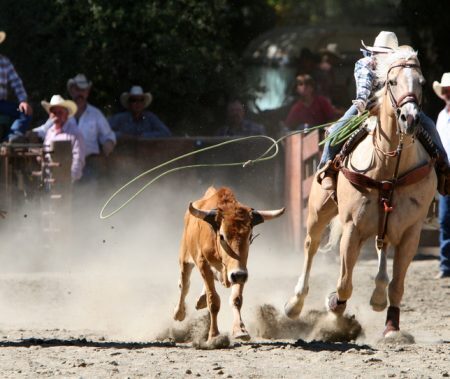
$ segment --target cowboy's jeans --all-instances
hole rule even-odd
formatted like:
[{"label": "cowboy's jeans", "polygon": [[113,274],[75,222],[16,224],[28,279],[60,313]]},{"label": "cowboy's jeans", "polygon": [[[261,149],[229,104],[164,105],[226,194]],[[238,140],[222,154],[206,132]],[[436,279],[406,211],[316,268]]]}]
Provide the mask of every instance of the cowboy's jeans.
[{"label": "cowboy's jeans", "polygon": [[[433,142],[439,150],[440,154],[444,157],[446,162],[448,163],[448,158],[439,135],[436,128],[435,124],[432,119],[428,117],[424,112],[420,112],[420,122],[422,126],[427,132],[431,138]],[[321,159],[319,164],[319,168],[323,167],[325,163],[329,160],[333,160],[334,158],[341,149],[345,142],[345,141],[339,144],[334,146],[330,146],[330,141],[325,144]],[[358,113],[355,105],[352,105],[340,119],[333,125],[331,127],[329,131],[331,133],[336,131],[342,128],[345,124],[347,120]]]},{"label": "cowboy's jeans", "polygon": [[439,211],[440,233],[440,271],[445,274],[450,275],[450,196],[445,196],[439,195]]},{"label": "cowboy's jeans", "polygon": [[28,129],[31,117],[26,115],[18,109],[18,104],[16,103],[4,100],[0,100],[0,113],[9,117],[14,120],[11,126],[6,140],[11,140],[18,136],[23,136]]},{"label": "cowboy's jeans", "polygon": [[[331,146],[329,141],[325,143],[321,159],[318,168],[322,168],[328,160],[333,160],[336,155],[338,154],[342,147],[345,143],[345,141],[341,142],[341,143],[334,146]],[[330,127],[329,132],[330,134],[341,129],[352,116],[356,116],[358,113],[356,106],[352,105],[340,119],[334,124]]]}]

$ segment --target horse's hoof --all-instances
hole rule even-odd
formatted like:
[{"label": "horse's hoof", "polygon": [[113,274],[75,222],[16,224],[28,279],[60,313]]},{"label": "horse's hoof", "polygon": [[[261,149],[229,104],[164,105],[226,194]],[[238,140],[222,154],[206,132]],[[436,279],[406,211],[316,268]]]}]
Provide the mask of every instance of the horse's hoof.
[{"label": "horse's hoof", "polygon": [[293,296],[291,299],[290,298],[286,304],[285,303],[284,309],[286,316],[292,319],[297,319],[299,316],[303,307],[303,301],[299,298],[297,296]]},{"label": "horse's hoof", "polygon": [[373,310],[377,312],[380,312],[385,310],[387,306],[387,301],[381,304],[376,303],[373,299],[373,296],[370,301],[370,304]]},{"label": "horse's hoof", "polygon": [[392,335],[392,333],[397,332],[401,329],[399,328],[400,314],[400,309],[397,307],[393,306],[389,306],[387,313],[387,316],[385,325],[385,329],[383,333],[383,334],[386,338],[388,335]]},{"label": "horse's hoof", "polygon": [[198,310],[203,309],[207,307],[207,305],[206,294],[202,294],[198,299],[195,307],[197,311]]},{"label": "horse's hoof", "polygon": [[179,307],[175,308],[174,313],[174,317],[173,315],[174,320],[178,321],[182,321],[185,319],[186,315],[186,311],[185,306],[181,306],[183,307]]},{"label": "horse's hoof", "polygon": [[336,292],[332,292],[326,299],[326,308],[330,311],[338,315],[342,315],[346,309],[346,305],[347,301],[339,301]]},{"label": "horse's hoof", "polygon": [[383,332],[383,336],[386,338],[391,337],[400,331],[400,329],[399,328],[392,325],[386,325],[386,326]]}]

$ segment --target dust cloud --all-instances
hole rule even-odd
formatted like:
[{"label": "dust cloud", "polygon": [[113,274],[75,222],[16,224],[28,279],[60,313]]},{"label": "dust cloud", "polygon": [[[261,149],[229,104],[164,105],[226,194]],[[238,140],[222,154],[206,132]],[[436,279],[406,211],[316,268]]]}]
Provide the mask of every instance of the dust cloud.
[{"label": "dust cloud", "polygon": [[[209,345],[205,345],[209,320],[208,311],[195,311],[195,302],[203,286],[197,269],[193,270],[190,292],[186,298],[188,317],[181,323],[173,321],[172,316],[178,297],[178,248],[183,226],[183,217],[189,202],[201,197],[209,185],[219,186],[227,184],[180,175],[157,183],[146,190],[120,212],[105,220],[99,219],[100,209],[108,198],[124,181],[118,181],[106,186],[77,188],[74,193],[72,212],[55,218],[52,227],[56,232],[45,231],[41,204],[27,202],[9,214],[2,224],[2,251],[0,255],[0,307],[2,311],[0,329],[15,329],[64,330],[68,333],[119,340],[136,340],[171,339],[178,342],[192,342],[197,348],[218,348],[228,346],[232,322],[232,313],[227,301],[231,291],[216,283],[222,303],[218,321],[221,339]],[[249,279],[244,292],[243,319],[253,338],[266,338],[353,339],[363,335],[360,324],[380,323],[379,319],[360,310],[368,307],[368,296],[356,292],[351,304],[365,304],[360,308],[350,308],[344,327],[344,335],[339,337],[330,332],[337,322],[322,312],[325,296],[335,288],[339,270],[337,252],[332,250],[318,253],[313,266],[310,293],[299,321],[287,321],[282,314],[284,304],[292,294],[302,266],[302,253],[291,248],[287,240],[285,215],[278,219],[256,226],[254,233],[260,233],[251,246],[248,265]],[[257,192],[232,188],[241,202],[258,209],[274,209],[283,206],[280,199],[269,201]],[[110,211],[141,187],[145,180],[137,183],[111,203]],[[351,315],[358,311],[358,321]]]}]

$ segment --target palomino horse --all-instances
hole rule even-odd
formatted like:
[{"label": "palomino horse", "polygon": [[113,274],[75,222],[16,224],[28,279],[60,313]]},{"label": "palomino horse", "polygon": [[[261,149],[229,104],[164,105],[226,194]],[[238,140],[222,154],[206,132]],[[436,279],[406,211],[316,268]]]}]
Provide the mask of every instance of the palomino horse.
[{"label": "palomino horse", "polygon": [[[340,245],[341,268],[336,291],[327,298],[328,309],[338,315],[342,315],[346,306],[346,302],[352,295],[352,273],[362,245],[367,238],[376,235],[379,268],[375,281],[376,286],[369,303],[375,311],[383,311],[389,305],[384,335],[399,330],[400,305],[404,290],[404,280],[409,265],[417,251],[422,225],[437,187],[437,179],[433,166],[433,162],[421,144],[414,139],[419,124],[420,106],[424,81],[416,53],[409,47],[402,47],[384,58],[378,63],[377,78],[385,86],[377,93],[378,103],[377,125],[373,133],[368,135],[344,161],[338,177],[337,192],[338,206],[332,199],[329,191],[323,190],[316,179],[312,185],[308,206],[307,232],[304,244],[304,266],[293,296],[285,305],[285,313],[292,318],[299,317],[308,289],[308,285],[313,258],[318,249],[322,232],[333,217],[337,214],[343,227]],[[386,255],[388,244],[396,248],[393,260],[393,277],[389,284]]]}]

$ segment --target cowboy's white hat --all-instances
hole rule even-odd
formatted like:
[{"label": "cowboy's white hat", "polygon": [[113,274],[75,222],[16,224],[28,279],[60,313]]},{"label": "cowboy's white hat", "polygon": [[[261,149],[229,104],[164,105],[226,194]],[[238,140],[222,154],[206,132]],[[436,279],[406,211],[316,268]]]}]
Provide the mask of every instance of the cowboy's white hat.
[{"label": "cowboy's white hat", "polygon": [[392,52],[393,49],[397,49],[399,46],[397,37],[395,33],[387,31],[381,31],[375,39],[373,46],[366,46],[362,40],[360,41],[365,49],[372,52],[385,53]]},{"label": "cowboy's white hat", "polygon": [[446,87],[450,87],[450,72],[446,72],[448,73],[444,73],[442,76],[441,82],[435,81],[433,83],[433,89],[439,98],[444,99],[444,97],[442,94],[442,88]]},{"label": "cowboy's white hat", "polygon": [[53,95],[50,101],[50,102],[45,101],[41,101],[41,104],[43,108],[48,112],[46,113],[50,113],[50,109],[55,106],[59,106],[63,107],[67,109],[69,113],[69,117],[74,115],[77,111],[77,107],[76,103],[70,100],[65,100],[62,96],[58,95]]},{"label": "cowboy's white hat", "polygon": [[91,87],[92,86],[92,82],[88,80],[86,76],[83,74],[77,74],[75,77],[71,78],[67,81],[67,89],[69,90],[72,85],[75,85],[81,89],[86,89]]},{"label": "cowboy's white hat", "polygon": [[121,94],[120,99],[121,104],[124,108],[128,108],[129,106],[129,97],[143,97],[144,99],[144,108],[148,107],[151,103],[153,98],[152,97],[151,93],[149,92],[144,93],[142,87],[140,86],[132,86],[129,92],[125,92]]},{"label": "cowboy's white hat", "polygon": [[0,44],[4,41],[6,37],[6,33],[4,31],[0,31]]}]

